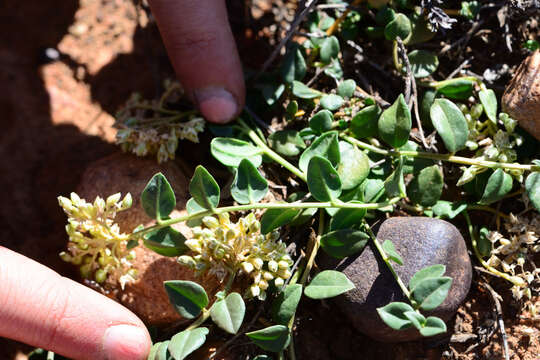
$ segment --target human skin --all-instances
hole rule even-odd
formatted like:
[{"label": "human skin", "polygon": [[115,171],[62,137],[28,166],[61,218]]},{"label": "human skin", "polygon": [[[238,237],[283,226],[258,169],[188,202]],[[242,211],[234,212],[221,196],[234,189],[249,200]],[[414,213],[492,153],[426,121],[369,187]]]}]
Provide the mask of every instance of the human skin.
[{"label": "human skin", "polygon": [[[126,308],[93,290],[64,277],[40,264],[8,249],[0,246],[0,336],[9,338],[49,350],[73,359],[101,359],[128,360],[146,359],[151,345],[151,340],[146,328],[140,319]],[[224,0],[149,0],[172,64],[188,95],[208,121],[219,123],[228,122],[240,112],[244,104],[245,90],[240,61],[229,24]]]}]

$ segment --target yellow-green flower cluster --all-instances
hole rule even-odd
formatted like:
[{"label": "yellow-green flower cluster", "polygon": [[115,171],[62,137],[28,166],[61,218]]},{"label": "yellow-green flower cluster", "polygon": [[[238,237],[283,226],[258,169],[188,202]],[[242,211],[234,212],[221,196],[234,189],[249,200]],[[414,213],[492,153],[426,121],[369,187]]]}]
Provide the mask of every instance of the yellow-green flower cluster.
[{"label": "yellow-green flower cluster", "polygon": [[59,196],[58,200],[60,205],[68,217],[68,223],[65,230],[69,236],[67,251],[60,253],[62,259],[79,267],[82,278],[92,278],[99,283],[104,282],[108,275],[115,275],[119,278],[122,289],[126,283],[134,280],[136,275],[135,269],[131,269],[131,261],[135,256],[134,252],[127,249],[127,245],[130,235],[121,233],[118,224],[114,223],[114,219],[117,213],[131,207],[132,199],[129,193],[122,199],[120,193],[109,196],[106,200],[100,197],[96,198],[93,203],[89,203],[82,199],[75,193],[71,193],[70,198]]},{"label": "yellow-green flower cluster", "polygon": [[540,285],[540,268],[537,268],[534,264],[533,256],[540,251],[540,245],[539,241],[540,233],[540,215],[535,213],[529,217],[516,216],[511,214],[505,225],[507,236],[495,231],[488,232],[487,238],[491,241],[493,249],[487,263],[491,266],[510,275],[516,284],[512,288],[513,295],[517,300],[525,296],[531,299],[531,287]]},{"label": "yellow-green flower cluster", "polygon": [[203,218],[201,226],[193,228],[193,239],[187,240],[185,244],[196,254],[192,256],[186,255],[179,257],[178,261],[182,264],[190,267],[200,274],[207,272],[216,275],[221,281],[229,274],[239,273],[248,276],[252,283],[247,292],[247,297],[256,297],[262,300],[266,298],[266,291],[272,282],[277,287],[281,287],[291,275],[292,260],[287,253],[285,244],[279,240],[279,232],[275,231],[266,235],[260,234],[260,224],[253,213],[241,218],[236,223],[230,222],[229,214],[226,213]]}]

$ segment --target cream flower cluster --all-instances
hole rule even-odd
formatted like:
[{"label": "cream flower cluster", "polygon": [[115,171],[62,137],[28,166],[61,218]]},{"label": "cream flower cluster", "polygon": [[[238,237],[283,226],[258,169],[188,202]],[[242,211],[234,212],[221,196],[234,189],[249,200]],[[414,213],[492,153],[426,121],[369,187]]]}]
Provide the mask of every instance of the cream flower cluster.
[{"label": "cream flower cluster", "polygon": [[505,226],[507,237],[496,231],[488,232],[487,238],[491,241],[493,248],[488,264],[512,276],[514,281],[519,284],[512,287],[512,291],[514,298],[519,299],[525,295],[527,298],[531,298],[531,286],[540,285],[540,268],[536,268],[532,259],[533,254],[540,252],[540,244],[539,240],[540,228],[540,215],[535,213],[530,218],[510,214],[510,219],[506,221]]},{"label": "cream flower cluster", "polygon": [[106,200],[100,197],[96,198],[93,203],[89,203],[82,199],[75,193],[71,193],[70,198],[59,196],[58,200],[60,205],[68,217],[68,223],[65,230],[69,236],[68,250],[59,254],[62,259],[79,267],[82,278],[92,278],[99,283],[104,282],[108,275],[116,275],[119,279],[122,289],[127,282],[135,280],[136,272],[131,266],[130,260],[135,259],[135,253],[126,249],[130,234],[121,233],[118,224],[113,223],[117,213],[131,207],[132,199],[129,193],[122,199],[120,193],[109,196]]},{"label": "cream flower cluster", "polygon": [[182,264],[190,267],[200,274],[207,272],[216,275],[221,281],[229,274],[239,273],[248,276],[252,283],[247,293],[247,297],[256,297],[262,300],[266,299],[266,290],[272,282],[277,287],[281,287],[291,275],[292,260],[287,253],[285,244],[279,240],[279,232],[275,231],[266,235],[260,234],[260,224],[253,213],[241,218],[235,223],[231,222],[228,213],[203,218],[201,226],[193,228],[193,238],[184,243],[196,254],[192,256],[184,255],[179,257],[178,261]]}]

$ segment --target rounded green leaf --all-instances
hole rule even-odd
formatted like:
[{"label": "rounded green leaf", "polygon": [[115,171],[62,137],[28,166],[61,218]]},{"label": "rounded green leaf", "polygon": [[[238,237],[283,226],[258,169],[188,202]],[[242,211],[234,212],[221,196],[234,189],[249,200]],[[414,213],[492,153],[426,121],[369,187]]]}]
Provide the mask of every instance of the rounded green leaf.
[{"label": "rounded green leaf", "polygon": [[485,112],[488,118],[492,123],[497,124],[497,98],[495,92],[491,89],[487,89],[479,91],[478,95]]},{"label": "rounded green leaf", "polygon": [[399,265],[403,265],[403,260],[395,248],[393,242],[389,240],[385,240],[382,244],[382,248],[388,257],[389,259],[393,261]]},{"label": "rounded green leaf", "polygon": [[454,202],[439,200],[432,208],[434,215],[440,218],[447,218],[452,219],[456,216],[460,214],[461,212],[467,208],[467,204],[460,202]]},{"label": "rounded green leaf", "polygon": [[418,330],[422,329],[423,326],[426,322],[426,318],[421,314],[415,311],[406,311],[404,314],[411,322],[415,328],[419,329]]},{"label": "rounded green leaf", "polygon": [[315,276],[308,286],[305,288],[304,292],[307,297],[314,299],[322,299],[334,297],[346,292],[355,288],[355,286],[346,276],[346,275],[338,271],[332,270],[325,270]]},{"label": "rounded green leaf", "polygon": [[[330,229],[331,231],[351,228],[359,225],[367,212],[366,209],[340,208],[335,213],[332,217],[330,224]],[[359,201],[354,201],[354,200],[350,203],[362,203]]]},{"label": "rounded green leaf", "polygon": [[404,40],[408,37],[412,29],[410,20],[404,14],[398,13],[393,20],[386,25],[384,30],[384,34],[387,40],[396,40],[398,37]]},{"label": "rounded green leaf", "polygon": [[337,94],[344,98],[351,98],[354,94],[354,92],[356,88],[356,82],[352,79],[347,79],[340,83],[337,88]]},{"label": "rounded green leaf", "polygon": [[271,232],[271,231],[291,222],[301,211],[298,209],[285,209],[287,210],[279,209],[267,209],[261,218],[261,234],[267,234]]},{"label": "rounded green leaf", "polygon": [[328,110],[321,110],[314,115],[309,121],[309,126],[315,133],[320,134],[324,132],[328,131],[332,129],[332,125],[334,118],[332,113]]},{"label": "rounded green leaf", "polygon": [[382,6],[376,13],[375,18],[375,22],[379,25],[386,26],[390,21],[394,20],[396,15],[394,10],[391,8],[387,6]]},{"label": "rounded green leaf", "polygon": [[378,121],[378,128],[380,136],[386,143],[395,148],[401,147],[407,142],[412,125],[411,114],[402,94],[401,93],[397,100],[388,108],[384,110]]},{"label": "rounded green leaf", "polygon": [[432,74],[437,68],[439,64],[438,57],[433,53],[429,51],[423,50],[414,50],[408,54],[409,59],[412,73],[415,78],[421,78],[426,77]]},{"label": "rounded green leaf", "polygon": [[161,255],[170,257],[182,255],[184,253],[189,249],[184,244],[186,238],[182,234],[171,227],[168,226],[163,228],[155,230],[144,235],[143,240],[144,245],[151,250]]},{"label": "rounded green leaf", "polygon": [[321,246],[326,253],[335,258],[341,259],[359,252],[363,250],[369,239],[368,235],[358,230],[346,229],[339,229],[341,230],[332,231],[325,234],[321,237]]},{"label": "rounded green leaf", "polygon": [[431,316],[427,318],[425,323],[421,329],[419,330],[421,334],[422,335],[426,337],[432,336],[444,333],[448,330],[447,329],[445,322],[441,319],[437,317]]},{"label": "rounded green leaf", "polygon": [[266,180],[249,160],[243,159],[238,166],[233,183],[231,187],[231,195],[239,204],[246,204],[258,202],[264,198],[268,191],[268,184]]},{"label": "rounded green leaf", "polygon": [[171,303],[179,314],[188,319],[192,319],[199,315],[202,309],[208,305],[208,297],[203,287],[196,283],[191,281],[177,280],[164,281],[164,286]]},{"label": "rounded green leaf", "polygon": [[342,191],[340,178],[337,172],[329,161],[319,156],[314,156],[309,163],[307,173],[307,184],[310,191],[314,198],[322,202],[332,201],[338,198]]},{"label": "rounded green leaf", "polygon": [[461,111],[454,103],[447,99],[435,99],[430,110],[431,121],[444,143],[449,152],[454,153],[464,148],[469,135],[469,131],[467,122]]},{"label": "rounded green leaf", "polygon": [[440,198],[444,184],[442,171],[438,165],[432,165],[421,170],[414,178],[410,184],[408,191],[409,198],[415,203],[428,207],[436,204],[436,203]]},{"label": "rounded green leaf", "polygon": [[287,83],[292,83],[295,79],[300,81],[304,78],[307,69],[305,60],[303,55],[298,44],[295,44],[289,48],[283,60],[280,70],[283,80]]},{"label": "rounded green leaf", "polygon": [[343,190],[348,190],[354,188],[363,182],[368,176],[370,169],[368,156],[362,151],[349,143],[344,141],[339,141],[340,156],[341,160],[337,168],[337,172],[340,178]]},{"label": "rounded green leaf", "polygon": [[299,154],[306,146],[305,142],[300,135],[298,131],[292,130],[281,130],[273,133],[268,136],[268,142],[271,148],[280,154],[286,156],[295,156]]},{"label": "rounded green leaf", "polygon": [[474,82],[469,79],[457,78],[437,82],[435,85],[435,89],[441,94],[451,99],[462,100],[467,99],[472,93],[474,86]]},{"label": "rounded green leaf", "polygon": [[237,167],[242,159],[246,158],[251,161],[255,167],[259,167],[262,162],[261,150],[250,143],[239,139],[218,137],[213,139],[210,145],[211,154],[221,163],[226,166]]},{"label": "rounded green leaf", "polygon": [[321,45],[320,52],[320,58],[323,63],[329,64],[332,59],[337,57],[339,53],[340,49],[340,45],[338,40],[335,36],[331,36],[324,39]]},{"label": "rounded green leaf", "polygon": [[525,183],[525,188],[528,196],[531,202],[536,209],[540,212],[540,172],[531,172],[527,177]]},{"label": "rounded green leaf", "polygon": [[252,341],[254,343],[261,348],[266,351],[273,352],[279,352],[288,346],[290,339],[290,333],[288,327],[283,325],[275,325],[263,329],[247,333],[246,334]]},{"label": "rounded green leaf", "polygon": [[513,181],[511,175],[507,174],[504,170],[499,168],[493,172],[488,179],[487,183],[479,203],[487,205],[497,201],[503,198],[512,189],[512,185]]},{"label": "rounded green leaf", "polygon": [[412,323],[405,314],[406,312],[415,311],[409,304],[401,302],[393,302],[385,306],[377,309],[378,314],[386,325],[395,330],[403,330],[408,328],[412,326]]},{"label": "rounded green leaf", "polygon": [[306,85],[299,81],[294,80],[292,85],[292,89],[293,95],[294,95],[299,98],[306,99],[310,99],[317,98],[323,95],[321,92],[310,88]]},{"label": "rounded green leaf", "polygon": [[403,159],[401,156],[397,167],[384,182],[384,187],[387,194],[389,198],[396,197],[406,197],[406,189],[404,181],[403,172]]},{"label": "rounded green leaf", "polygon": [[284,325],[288,325],[290,319],[294,316],[302,294],[302,284],[290,284],[279,294],[272,304],[272,316],[274,320],[277,324]]},{"label": "rounded green leaf", "polygon": [[409,288],[411,291],[423,280],[429,278],[436,278],[440,277],[445,273],[446,269],[445,265],[440,264],[436,264],[424,268],[416,272],[410,280],[409,283]]},{"label": "rounded green leaf", "polygon": [[214,303],[210,310],[210,314],[213,321],[222,329],[231,334],[236,334],[242,324],[245,313],[245,304],[240,293],[233,292],[224,299]]},{"label": "rounded green leaf", "polygon": [[321,135],[313,141],[311,145],[304,151],[300,157],[299,162],[299,168],[304,172],[306,172],[310,161],[313,156],[320,156],[325,158],[329,160],[333,166],[337,166],[340,161],[340,154],[338,140],[338,133],[335,131],[331,131],[325,133]]},{"label": "rounded green leaf", "polygon": [[176,199],[172,188],[166,178],[162,173],[156,173],[146,186],[141,195],[141,204],[147,215],[154,219],[159,220],[166,218],[176,206]]},{"label": "rounded green leaf", "polygon": [[216,181],[212,176],[203,166],[199,165],[196,169],[189,185],[189,189],[190,193],[197,204],[206,209],[212,209],[218,206],[220,198],[220,189]]},{"label": "rounded green leaf", "polygon": [[334,111],[338,109],[343,105],[344,101],[344,100],[341,96],[334,94],[328,94],[323,96],[322,96],[320,100],[320,105],[325,109],[332,111]]},{"label": "rounded green leaf", "polygon": [[168,350],[174,360],[183,360],[190,354],[196,350],[203,345],[206,340],[206,335],[208,334],[209,330],[203,327],[204,328],[197,328],[189,330],[185,330],[173,336],[170,341],[168,345]]},{"label": "rounded green leaf", "polygon": [[443,302],[447,296],[453,280],[449,277],[437,277],[435,278],[427,278],[419,282],[412,291],[411,294],[414,299],[419,305],[421,309],[428,311],[433,310]]},{"label": "rounded green leaf", "polygon": [[372,105],[365,107],[356,114],[354,116],[351,121],[350,128],[355,137],[359,139],[376,136],[378,133],[378,120],[381,113],[380,108],[376,105]]}]

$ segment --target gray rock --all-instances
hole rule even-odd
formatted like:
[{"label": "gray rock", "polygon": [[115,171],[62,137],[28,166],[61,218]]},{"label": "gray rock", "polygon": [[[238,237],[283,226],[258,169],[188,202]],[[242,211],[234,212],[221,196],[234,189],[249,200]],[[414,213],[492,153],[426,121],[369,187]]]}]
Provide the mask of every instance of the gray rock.
[{"label": "gray rock", "polygon": [[[403,267],[394,263],[394,268],[406,285],[415,272],[427,266],[438,264],[446,265],[446,275],[454,279],[447,298],[438,308],[430,312],[422,312],[427,316],[437,316],[447,321],[453,316],[469,291],[472,274],[471,264],[464,240],[457,228],[446,221],[424,217],[395,217],[387,220],[381,225],[377,235],[378,241],[391,240],[404,261]],[[390,342],[410,341],[423,338],[415,328],[399,331],[393,330],[383,323],[375,309],[394,301],[408,302],[379,254],[371,243],[360,255],[347,258],[338,263],[334,262],[324,261],[325,265],[334,267],[346,274],[357,287],[335,299],[339,307],[359,331],[379,341]]]}]

